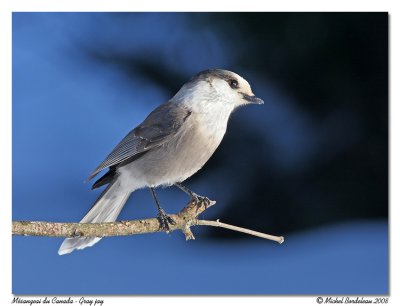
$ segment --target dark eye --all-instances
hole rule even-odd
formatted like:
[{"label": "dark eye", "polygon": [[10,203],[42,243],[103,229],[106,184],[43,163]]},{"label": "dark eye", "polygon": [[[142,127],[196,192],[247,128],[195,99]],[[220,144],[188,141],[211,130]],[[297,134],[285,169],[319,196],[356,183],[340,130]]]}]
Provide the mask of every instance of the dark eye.
[{"label": "dark eye", "polygon": [[232,89],[238,89],[239,85],[237,81],[233,79],[231,79],[230,81],[229,79],[229,84]]}]

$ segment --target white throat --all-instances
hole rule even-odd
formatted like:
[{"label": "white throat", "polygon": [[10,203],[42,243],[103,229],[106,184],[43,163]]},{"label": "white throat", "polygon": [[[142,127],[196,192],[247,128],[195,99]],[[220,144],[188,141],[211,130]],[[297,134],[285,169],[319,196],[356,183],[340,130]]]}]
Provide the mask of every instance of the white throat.
[{"label": "white throat", "polygon": [[206,134],[210,135],[214,135],[218,138],[222,138],[225,133],[229,117],[235,107],[235,104],[228,95],[222,95],[215,90],[210,90],[209,86],[213,86],[206,82],[202,82],[202,84],[197,84],[197,86],[183,86],[179,92],[171,100],[181,105],[191,111],[193,116],[202,123],[200,125]]}]

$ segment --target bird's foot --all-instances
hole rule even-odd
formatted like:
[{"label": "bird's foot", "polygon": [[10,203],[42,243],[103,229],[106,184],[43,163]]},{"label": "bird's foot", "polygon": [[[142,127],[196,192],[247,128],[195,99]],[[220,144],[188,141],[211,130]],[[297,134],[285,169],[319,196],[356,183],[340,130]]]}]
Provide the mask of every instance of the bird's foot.
[{"label": "bird's foot", "polygon": [[191,194],[192,202],[195,202],[197,209],[201,208],[203,205],[206,209],[207,208],[213,204],[214,204],[214,201],[212,201],[207,197],[198,195],[195,193],[193,193]]},{"label": "bird's foot", "polygon": [[174,220],[174,219],[167,215],[163,209],[160,209],[158,213],[157,219],[158,219],[160,226],[160,230],[165,231],[169,234],[170,230],[169,224],[174,225],[177,223]]}]

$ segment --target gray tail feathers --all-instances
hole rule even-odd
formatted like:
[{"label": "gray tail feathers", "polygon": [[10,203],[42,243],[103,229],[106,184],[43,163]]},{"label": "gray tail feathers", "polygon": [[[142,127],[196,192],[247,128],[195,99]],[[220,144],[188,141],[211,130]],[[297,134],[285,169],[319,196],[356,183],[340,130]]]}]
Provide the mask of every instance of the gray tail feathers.
[{"label": "gray tail feathers", "polygon": [[[80,222],[81,223],[89,223],[112,222],[116,220],[125,203],[129,197],[130,193],[121,192],[118,181],[115,181],[110,183],[97,200],[90,210]],[[84,237],[80,238],[66,238],[63,242],[58,251],[59,256],[70,253],[76,249],[81,249],[92,246],[98,242],[102,238],[94,237]]]}]

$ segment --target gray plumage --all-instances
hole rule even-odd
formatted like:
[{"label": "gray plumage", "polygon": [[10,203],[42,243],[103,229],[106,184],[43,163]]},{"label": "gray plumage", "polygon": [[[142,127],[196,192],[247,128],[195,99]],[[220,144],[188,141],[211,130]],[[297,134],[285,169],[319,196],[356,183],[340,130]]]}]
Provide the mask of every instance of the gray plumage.
[{"label": "gray plumage", "polygon": [[[109,184],[81,222],[110,222],[115,221],[131,193],[135,190],[146,187],[168,186],[173,184],[182,182],[195,173],[205,164],[220,144],[225,133],[230,114],[237,106],[253,103],[261,104],[262,100],[254,96],[248,82],[235,73],[225,70],[215,69],[201,72],[184,85],[172,99],[156,108],[142,123],[125,136],[122,140],[98,167],[89,175],[90,180],[104,169],[109,167],[109,171],[94,184],[93,188]],[[93,245],[102,238],[66,238],[58,251],[60,255],[69,253],[76,249],[81,249]]]},{"label": "gray plumage", "polygon": [[147,118],[137,127],[125,136],[122,140],[96,169],[92,172],[88,178],[88,180],[92,179],[95,176],[103,169],[117,165],[129,159],[132,161],[135,157],[167,142],[176,135],[177,132],[191,113],[183,107],[170,102],[168,102],[159,106],[149,114]]}]

